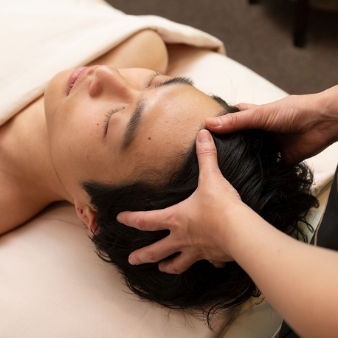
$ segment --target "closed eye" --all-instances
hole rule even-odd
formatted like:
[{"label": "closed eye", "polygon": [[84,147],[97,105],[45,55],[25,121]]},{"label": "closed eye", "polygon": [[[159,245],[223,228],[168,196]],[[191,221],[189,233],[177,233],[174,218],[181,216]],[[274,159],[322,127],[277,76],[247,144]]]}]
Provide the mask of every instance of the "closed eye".
[{"label": "closed eye", "polygon": [[[174,84],[185,84],[189,85],[194,86],[194,82],[190,78],[186,77],[173,77],[175,78],[170,78],[162,82],[155,84],[154,88],[156,88],[167,85]],[[160,75],[165,75],[163,74],[158,72],[154,72],[150,77],[147,84],[146,88],[149,88],[156,77]]]},{"label": "closed eye", "polygon": [[176,84],[184,84],[194,86],[194,82],[189,78],[185,77],[173,77],[175,78],[171,78],[167,80],[165,80],[165,81],[155,85],[154,87],[156,88],[167,85]]},{"label": "closed eye", "polygon": [[152,82],[156,76],[162,75],[163,74],[159,72],[155,72],[152,74],[151,75],[147,83],[146,88],[149,88],[150,87]]},{"label": "closed eye", "polygon": [[112,115],[117,112],[125,108],[123,107],[124,108],[114,109],[113,109],[109,111],[106,113],[103,127],[104,127],[104,134],[106,137],[108,130],[109,122]]}]

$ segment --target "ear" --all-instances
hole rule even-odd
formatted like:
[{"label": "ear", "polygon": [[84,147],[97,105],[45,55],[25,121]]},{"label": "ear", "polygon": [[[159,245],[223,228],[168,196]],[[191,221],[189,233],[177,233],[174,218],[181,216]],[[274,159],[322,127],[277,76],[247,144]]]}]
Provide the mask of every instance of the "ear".
[{"label": "ear", "polygon": [[96,221],[96,213],[88,204],[84,204],[76,200],[74,202],[76,210],[77,215],[81,220],[81,221],[85,223],[89,230],[94,234],[96,230],[97,226]]}]

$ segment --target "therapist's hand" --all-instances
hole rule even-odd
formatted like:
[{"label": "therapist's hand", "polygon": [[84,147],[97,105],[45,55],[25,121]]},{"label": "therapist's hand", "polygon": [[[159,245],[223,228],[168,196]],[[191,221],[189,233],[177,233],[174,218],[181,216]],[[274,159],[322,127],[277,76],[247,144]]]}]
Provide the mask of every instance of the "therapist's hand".
[{"label": "therapist's hand", "polygon": [[279,146],[284,161],[293,164],[297,163],[309,157],[316,155],[338,139],[338,86],[335,86],[325,91],[317,94],[305,95],[292,95],[281,100],[260,106],[245,104],[236,105],[242,112],[222,116],[217,118],[211,118],[207,119],[206,124],[207,128],[212,131],[218,133],[227,133],[245,129],[262,129],[273,133]]},{"label": "therapist's hand", "polygon": [[[231,228],[235,226],[241,216],[245,214],[244,210],[254,212],[242,202],[238,193],[223,177],[218,167],[216,148],[210,134],[207,130],[200,130],[196,142],[200,173],[197,189],[189,198],[176,205],[165,209],[145,212],[122,212],[117,217],[119,222],[144,231],[151,231],[169,229],[170,233],[167,237],[151,245],[135,251],[129,256],[129,263],[138,264],[161,261],[158,268],[162,271],[169,273],[181,273],[187,269],[195,262],[202,259],[208,260],[217,267],[224,267],[224,262],[233,260],[226,243],[231,237]],[[163,260],[172,254],[180,252],[177,256],[170,260]]]}]

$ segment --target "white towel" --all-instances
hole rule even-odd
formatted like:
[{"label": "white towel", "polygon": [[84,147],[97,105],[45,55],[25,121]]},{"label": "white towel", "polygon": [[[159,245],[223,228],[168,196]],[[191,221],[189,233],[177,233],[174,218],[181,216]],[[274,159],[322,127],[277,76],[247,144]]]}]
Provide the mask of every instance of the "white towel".
[{"label": "white towel", "polygon": [[224,54],[224,48],[222,42],[214,37],[199,30],[155,16],[132,16],[122,13],[101,0],[0,0],[0,44],[2,51],[0,55],[0,81],[1,85],[0,96],[1,107],[0,116],[0,125],[4,123],[30,102],[42,94],[46,85],[52,76],[60,71],[86,64],[109,50],[140,30],[150,28],[158,32],[165,42],[176,43],[183,43],[212,49]]}]

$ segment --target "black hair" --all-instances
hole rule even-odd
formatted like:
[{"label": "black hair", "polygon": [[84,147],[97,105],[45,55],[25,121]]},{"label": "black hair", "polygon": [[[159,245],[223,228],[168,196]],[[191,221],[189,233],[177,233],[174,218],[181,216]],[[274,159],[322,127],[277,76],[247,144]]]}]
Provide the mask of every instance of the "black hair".
[{"label": "black hair", "polygon": [[[113,263],[122,274],[128,287],[139,296],[172,309],[196,310],[203,313],[210,327],[211,315],[221,310],[232,309],[243,303],[251,297],[260,297],[260,292],[245,271],[235,262],[227,263],[224,268],[216,268],[206,260],[197,261],[184,273],[177,275],[160,272],[156,263],[133,266],[128,263],[128,255],[135,250],[158,241],[168,235],[168,231],[143,232],[119,223],[116,219],[117,213],[127,210],[135,211],[161,209],[177,203],[189,197],[197,189],[199,170],[195,143],[193,144],[181,166],[168,181],[161,184],[148,183],[141,180],[113,186],[96,182],[84,182],[82,185],[90,197],[92,205],[97,213],[97,230],[93,235],[92,240],[96,246],[98,255],[104,260]],[[318,204],[317,199],[311,195],[312,174],[304,163],[290,167],[281,160],[276,144],[269,134],[260,130],[248,130],[222,135],[211,133],[218,151],[218,164],[223,175],[236,189],[244,202],[268,222],[281,231],[291,234],[295,233],[304,236],[299,221],[310,227],[305,218],[308,210]],[[221,98],[215,98],[224,107],[227,113],[238,111],[236,108],[228,106]]]}]

